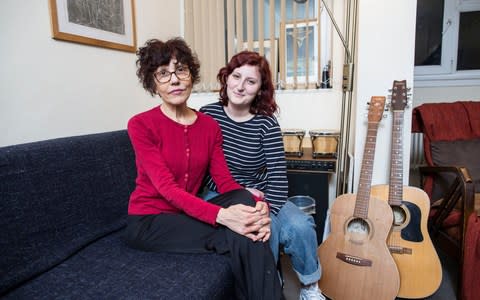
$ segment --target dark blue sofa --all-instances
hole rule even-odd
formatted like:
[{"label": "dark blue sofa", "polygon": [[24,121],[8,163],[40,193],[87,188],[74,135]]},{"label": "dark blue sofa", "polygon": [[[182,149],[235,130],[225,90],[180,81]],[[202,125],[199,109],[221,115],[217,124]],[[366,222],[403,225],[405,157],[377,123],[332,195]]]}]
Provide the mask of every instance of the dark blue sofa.
[{"label": "dark blue sofa", "polygon": [[226,257],[213,254],[173,254],[144,252],[128,248],[122,241],[122,233],[125,223],[129,196],[134,187],[135,173],[134,155],[126,130],[49,140],[0,148],[0,298],[5,299],[227,299],[233,298],[233,277]]}]

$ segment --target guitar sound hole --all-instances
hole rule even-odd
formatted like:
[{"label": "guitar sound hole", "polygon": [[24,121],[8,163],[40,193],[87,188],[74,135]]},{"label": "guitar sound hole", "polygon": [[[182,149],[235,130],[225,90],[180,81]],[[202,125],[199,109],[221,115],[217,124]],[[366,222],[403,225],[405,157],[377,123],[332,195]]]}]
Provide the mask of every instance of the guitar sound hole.
[{"label": "guitar sound hole", "polygon": [[370,231],[370,227],[368,223],[363,219],[359,218],[354,218],[356,219],[353,219],[348,223],[347,228],[348,232],[361,235],[368,235]]},{"label": "guitar sound hole", "polygon": [[392,207],[394,219],[394,226],[398,226],[404,224],[406,220],[406,214],[404,209],[400,206],[394,206]]}]

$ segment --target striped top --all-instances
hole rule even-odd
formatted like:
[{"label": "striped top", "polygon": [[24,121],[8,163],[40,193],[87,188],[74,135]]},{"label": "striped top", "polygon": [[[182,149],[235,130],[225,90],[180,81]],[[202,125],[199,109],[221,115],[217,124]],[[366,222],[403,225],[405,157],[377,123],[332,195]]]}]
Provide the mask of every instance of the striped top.
[{"label": "striped top", "polygon": [[[284,148],[280,127],[276,118],[262,115],[257,115],[245,122],[237,122],[228,117],[223,108],[222,103],[218,102],[201,107],[200,111],[212,116],[219,124],[221,128],[223,136],[223,148],[226,160],[230,171],[234,179],[240,184],[246,187],[255,188],[261,191],[265,194],[265,200],[269,203],[271,211],[276,215],[286,201],[288,196],[288,186]],[[211,178],[207,176],[207,186],[211,189],[216,191],[216,187]]]}]

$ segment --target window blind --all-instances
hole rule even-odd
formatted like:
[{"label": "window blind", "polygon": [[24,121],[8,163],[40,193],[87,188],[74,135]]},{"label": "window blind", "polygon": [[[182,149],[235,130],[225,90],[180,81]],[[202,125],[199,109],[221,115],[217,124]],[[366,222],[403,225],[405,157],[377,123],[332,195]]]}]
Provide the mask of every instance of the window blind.
[{"label": "window blind", "polygon": [[185,0],[185,39],[197,54],[201,64],[201,83],[195,86],[195,91],[205,92],[217,91],[219,87],[216,78],[219,69],[225,65],[233,55],[243,50],[257,51],[268,59],[276,87],[283,89],[314,88],[327,87],[321,84],[323,68],[328,68],[330,48],[319,42],[327,40],[321,35],[329,32],[321,27],[322,5],[321,1],[315,0],[308,0],[304,3],[298,3],[292,0]]}]

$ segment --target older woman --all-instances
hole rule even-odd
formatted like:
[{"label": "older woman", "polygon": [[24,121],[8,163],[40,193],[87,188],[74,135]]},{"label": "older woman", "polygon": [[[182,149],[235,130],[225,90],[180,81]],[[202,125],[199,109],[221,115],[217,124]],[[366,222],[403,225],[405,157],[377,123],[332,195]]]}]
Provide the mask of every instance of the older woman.
[{"label": "older woman", "polygon": [[[150,94],[160,96],[162,104],[131,118],[128,123],[128,132],[135,151],[137,171],[136,187],[130,197],[125,237],[127,244],[134,248],[147,251],[164,251],[182,253],[202,253],[215,251],[222,254],[229,254],[235,279],[235,289],[238,299],[279,299],[281,292],[280,284],[275,272],[276,266],[267,241],[270,236],[270,219],[267,205],[234,181],[230,174],[223,155],[221,130],[213,118],[189,108],[187,104],[193,86],[199,79],[199,62],[186,43],[180,37],[164,41],[150,40],[137,51],[137,74],[143,86]],[[221,194],[208,203],[196,196],[203,178],[208,171]]]}]

